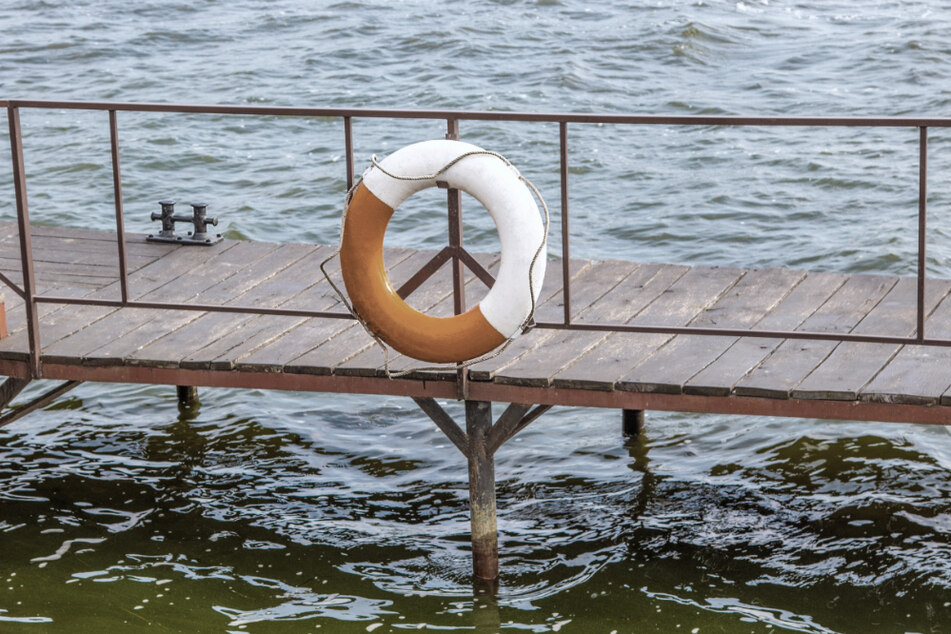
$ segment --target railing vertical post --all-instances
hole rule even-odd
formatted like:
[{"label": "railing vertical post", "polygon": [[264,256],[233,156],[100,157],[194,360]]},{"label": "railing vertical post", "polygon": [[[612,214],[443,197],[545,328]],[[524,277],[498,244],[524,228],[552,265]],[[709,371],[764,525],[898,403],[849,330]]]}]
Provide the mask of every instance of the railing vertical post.
[{"label": "railing vertical post", "polygon": [[[466,310],[465,292],[463,281],[463,262],[459,256],[463,243],[463,238],[461,214],[461,195],[458,189],[450,188],[447,195],[449,222],[449,245],[453,252],[452,260],[454,309],[455,314],[460,314]],[[457,119],[448,119],[447,124],[447,131],[446,138],[450,140],[459,140],[459,124]]]},{"label": "railing vertical post", "polygon": [[18,225],[25,309],[29,344],[31,373],[34,378],[41,378],[40,355],[40,341],[39,322],[35,297],[36,291],[25,174],[19,108],[8,105],[8,116]]},{"label": "railing vertical post", "polygon": [[569,223],[568,182],[567,137],[567,122],[563,121],[559,123],[560,133],[560,183],[561,205],[562,261],[564,325],[569,325],[571,318],[570,271]]},{"label": "railing vertical post", "polygon": [[346,184],[348,193],[353,186],[354,180],[353,136],[352,138],[352,117],[348,116],[344,116],[345,151],[346,153]]},{"label": "railing vertical post", "polygon": [[[463,232],[461,214],[461,194],[459,190],[454,188],[449,188],[447,194],[449,245],[452,250],[452,265],[454,312],[457,315],[466,311],[466,303],[463,262],[460,256],[463,246]],[[457,382],[459,399],[465,399],[468,394],[468,373],[466,369],[459,367]],[[459,140],[459,123],[457,119],[447,119],[447,129],[446,140]]]},{"label": "railing vertical post", "polygon": [[917,276],[917,340],[922,342],[925,338],[925,297],[926,275],[926,223],[927,201],[927,153],[928,131],[927,126],[920,126],[919,131],[919,182],[918,205],[918,253]]},{"label": "railing vertical post", "polygon": [[128,276],[125,237],[124,232],[124,216],[118,138],[117,117],[115,110],[109,110],[110,135],[111,145],[115,211],[120,282],[120,290],[122,302],[129,302]]}]

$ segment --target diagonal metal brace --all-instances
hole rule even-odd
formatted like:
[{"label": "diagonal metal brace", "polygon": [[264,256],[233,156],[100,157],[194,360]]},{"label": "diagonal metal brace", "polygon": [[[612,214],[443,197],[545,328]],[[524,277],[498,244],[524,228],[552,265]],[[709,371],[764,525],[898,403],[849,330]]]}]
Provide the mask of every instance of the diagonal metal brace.
[{"label": "diagonal metal brace", "polygon": [[66,393],[82,383],[82,381],[66,381],[25,405],[7,414],[0,418],[0,428],[1,428],[38,409],[44,407]]},{"label": "diagonal metal brace", "polygon": [[[533,410],[531,404],[512,403],[508,406],[485,436],[484,442],[486,455],[491,456],[506,442],[550,409],[553,405],[538,405]],[[433,398],[412,398],[417,404],[432,420],[454,444],[465,457],[470,458],[470,440],[468,436],[451,417]]]},{"label": "diagonal metal brace", "polygon": [[464,248],[447,246],[437,253],[412,276],[396,290],[398,296],[404,299],[417,289],[447,262],[455,256],[459,258],[486,286],[491,288],[496,279]]},{"label": "diagonal metal brace", "polygon": [[413,399],[417,404],[433,421],[462,453],[465,457],[469,458],[469,440],[466,434],[434,399],[430,398],[420,398],[414,397]]},{"label": "diagonal metal brace", "polygon": [[400,298],[404,299],[419,287],[441,267],[446,262],[452,257],[453,248],[447,246],[440,251],[428,262],[422,267],[396,291]]},{"label": "diagonal metal brace", "polygon": [[458,256],[462,261],[487,287],[491,288],[495,282],[494,276],[490,273],[464,248],[460,247],[458,250]]},{"label": "diagonal metal brace", "polygon": [[8,406],[13,399],[32,381],[28,378],[24,378],[8,377],[0,387],[0,410]]},{"label": "diagonal metal brace", "polygon": [[488,453],[493,454],[506,442],[550,409],[553,405],[539,405],[530,411],[531,405],[512,403],[504,411],[487,435],[486,442]]}]

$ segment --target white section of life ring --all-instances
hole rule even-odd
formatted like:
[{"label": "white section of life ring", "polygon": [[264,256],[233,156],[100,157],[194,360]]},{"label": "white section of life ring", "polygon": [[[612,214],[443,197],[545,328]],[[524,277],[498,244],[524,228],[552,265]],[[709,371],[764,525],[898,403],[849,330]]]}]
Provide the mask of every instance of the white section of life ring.
[{"label": "white section of life ring", "polygon": [[[495,223],[501,243],[501,263],[495,283],[479,305],[485,318],[493,328],[506,338],[515,335],[531,312],[533,302],[528,292],[529,269],[535,261],[531,276],[534,301],[538,300],[545,272],[547,247],[544,228],[536,202],[515,169],[496,156],[489,154],[474,154],[464,158],[441,173],[438,179],[471,195],[485,207]],[[465,154],[485,151],[475,145],[453,140],[430,140],[409,145],[389,155],[378,164],[390,174],[412,178],[435,173]],[[391,177],[372,166],[363,176],[363,183],[371,193],[394,210],[411,194],[436,185],[436,178],[419,180],[403,180]],[[543,245],[536,260],[539,245]]]}]

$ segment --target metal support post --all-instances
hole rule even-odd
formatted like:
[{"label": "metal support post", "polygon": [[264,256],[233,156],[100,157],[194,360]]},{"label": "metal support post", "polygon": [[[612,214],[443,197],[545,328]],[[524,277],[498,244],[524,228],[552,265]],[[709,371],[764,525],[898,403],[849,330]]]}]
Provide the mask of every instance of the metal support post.
[{"label": "metal support post", "polygon": [[477,579],[496,580],[499,573],[494,464],[494,457],[488,446],[487,437],[493,425],[490,402],[466,400],[465,404],[468,445],[468,466],[469,478],[471,534],[473,557],[473,573]]},{"label": "metal support post", "polygon": [[550,409],[551,405],[539,405],[533,408],[530,404],[511,403],[493,425],[491,408],[492,402],[465,400],[466,431],[462,430],[433,398],[413,398],[417,404],[446,435],[468,460],[471,533],[473,559],[474,587],[477,595],[491,596],[495,594],[499,572],[494,463],[494,453],[505,443]]},{"label": "metal support post", "polygon": [[198,397],[198,393],[197,386],[189,386],[179,385],[177,388],[177,394],[179,406],[185,408],[192,408],[197,407],[200,403]]},{"label": "metal support post", "polygon": [[645,414],[644,410],[638,410],[624,409],[622,412],[622,427],[624,436],[628,438],[635,438],[639,436],[643,430],[645,419]]}]

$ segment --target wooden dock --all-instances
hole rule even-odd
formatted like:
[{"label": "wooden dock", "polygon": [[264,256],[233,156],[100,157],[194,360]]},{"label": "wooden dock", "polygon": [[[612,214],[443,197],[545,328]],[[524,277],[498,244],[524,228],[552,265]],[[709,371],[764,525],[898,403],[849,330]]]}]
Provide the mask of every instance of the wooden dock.
[{"label": "wooden dock", "polygon": [[[50,402],[83,381],[132,382],[177,385],[182,399],[197,385],[411,396],[465,457],[468,462],[474,578],[481,591],[492,592],[499,574],[494,462],[495,450],[554,405],[621,408],[626,433],[638,433],[647,409],[951,424],[951,346],[814,339],[558,329],[557,321],[570,311],[571,323],[713,328],[908,337],[916,332],[920,296],[929,335],[938,341],[951,335],[951,280],[928,280],[921,295],[915,278],[806,272],[781,268],[753,269],[608,261],[551,262],[535,318],[542,325],[515,339],[501,354],[465,369],[423,370],[420,363],[394,353],[388,362],[391,373],[410,372],[399,378],[388,377],[382,351],[348,313],[319,268],[334,247],[226,240],[210,247],[150,243],[141,235],[125,235],[126,288],[124,302],[115,233],[34,225],[30,231],[39,344],[33,347],[23,298],[13,287],[6,294],[7,337],[0,338],[0,406],[5,407],[34,378],[65,381],[35,400],[0,417],[0,427]],[[412,306],[431,314],[450,316],[457,309],[452,272],[462,266],[442,266],[406,298]],[[390,248],[384,255],[395,289],[415,278],[437,252]],[[0,222],[0,273],[23,290],[21,243],[15,224]],[[471,271],[460,279],[471,306],[488,290]],[[457,424],[438,403],[439,398],[465,400],[465,425]],[[331,313],[337,317],[216,311],[248,308]],[[498,265],[498,255],[473,256],[491,274]],[[565,311],[562,282],[570,280],[569,310]],[[201,310],[169,309],[168,304],[201,304]],[[495,420],[492,402],[510,403]],[[329,274],[340,276],[333,260]]]},{"label": "wooden dock", "polygon": [[[470,368],[465,397],[476,400],[548,404],[941,423],[951,423],[951,347],[718,336],[591,332],[536,329],[516,339],[504,353]],[[398,394],[422,398],[460,397],[457,370],[421,371],[396,379],[386,378],[383,353],[354,320],[40,303],[39,308],[42,374],[44,378]],[[665,326],[691,326],[910,336],[915,332],[915,279],[894,276],[815,273],[778,268],[747,270],[737,268],[572,260],[572,320]],[[318,268],[333,247],[226,240],[210,248],[147,243],[142,235],[129,235],[127,243],[130,300],[153,302],[191,302],[322,311],[345,309]],[[91,299],[119,299],[115,233],[33,225],[32,234],[37,293]],[[9,336],[0,341],[0,372],[10,377],[30,377],[29,344],[21,298],[7,289],[6,302]],[[431,314],[453,314],[451,267],[445,266],[408,297],[408,302]],[[927,280],[927,331],[937,338],[951,335],[951,280]],[[435,252],[392,249],[386,254],[394,287],[411,277]],[[0,271],[16,282],[21,281],[18,234],[14,222],[0,224]],[[536,315],[537,321],[557,321],[562,315],[561,270],[552,263]],[[408,371],[423,364],[394,353],[389,361],[392,372]],[[471,273],[465,284],[471,305],[487,288]],[[497,266],[496,255],[476,256],[490,272]]]}]

